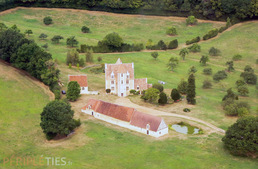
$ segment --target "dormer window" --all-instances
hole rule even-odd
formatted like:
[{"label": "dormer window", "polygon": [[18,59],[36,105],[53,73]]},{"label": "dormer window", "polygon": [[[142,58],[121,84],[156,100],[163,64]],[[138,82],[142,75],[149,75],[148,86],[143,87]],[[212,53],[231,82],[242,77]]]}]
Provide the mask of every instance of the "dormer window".
[{"label": "dormer window", "polygon": [[150,128],[150,124],[147,124],[146,127],[147,130],[151,129]]},{"label": "dormer window", "polygon": [[91,109],[91,105],[90,106],[89,104],[88,109]]}]

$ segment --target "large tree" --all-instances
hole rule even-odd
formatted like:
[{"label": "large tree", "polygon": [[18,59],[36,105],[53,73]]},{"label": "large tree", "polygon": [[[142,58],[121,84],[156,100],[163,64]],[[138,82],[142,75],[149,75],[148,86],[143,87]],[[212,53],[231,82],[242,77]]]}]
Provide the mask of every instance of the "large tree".
[{"label": "large tree", "polygon": [[157,100],[159,96],[160,91],[158,89],[154,88],[150,88],[145,91],[143,96],[142,97],[143,99],[152,103],[156,101],[157,101]]},{"label": "large tree", "polygon": [[75,39],[75,36],[70,36],[72,37],[67,38],[66,42],[67,46],[73,47],[77,45],[78,45],[79,42]]},{"label": "large tree", "polygon": [[51,40],[52,42],[57,44],[57,42],[58,44],[60,40],[65,38],[63,38],[63,37],[59,35],[55,35]]},{"label": "large tree", "polygon": [[225,135],[222,139],[224,143],[225,148],[231,153],[234,155],[246,156],[257,157],[258,155],[258,148],[257,144],[258,136],[258,117],[254,117],[251,116],[238,119],[236,123],[229,127]]},{"label": "large tree", "polygon": [[80,125],[80,121],[74,120],[73,118],[74,112],[71,108],[70,104],[63,101],[60,101],[56,100],[47,104],[44,108],[42,113],[41,114],[41,121],[40,125],[43,131],[46,135],[47,139],[49,139],[49,140],[53,138],[58,134],[64,135],[68,135],[70,133],[77,127]]},{"label": "large tree", "polygon": [[191,74],[188,79],[187,94],[187,102],[190,104],[196,104],[196,100],[195,98],[196,94],[195,89],[196,88],[195,85],[195,79],[194,74]]},{"label": "large tree", "polygon": [[184,59],[182,60],[185,60],[185,56],[188,54],[188,50],[185,48],[184,48],[180,51],[179,55]]},{"label": "large tree", "polygon": [[181,97],[181,96],[177,89],[173,88],[175,89],[172,89],[171,94],[171,98],[175,101],[179,100]]},{"label": "large tree", "polygon": [[68,86],[67,95],[67,99],[71,101],[75,101],[79,98],[80,94],[80,85],[76,82],[78,81],[73,81],[69,82]]},{"label": "large tree", "polygon": [[178,59],[175,57],[171,57],[167,65],[169,69],[171,69],[172,72],[174,69],[178,64]]},{"label": "large tree", "polygon": [[113,49],[120,48],[122,46],[123,40],[119,35],[119,34],[114,32],[112,33],[111,33],[105,36],[103,40],[103,43],[109,47],[109,48]]}]

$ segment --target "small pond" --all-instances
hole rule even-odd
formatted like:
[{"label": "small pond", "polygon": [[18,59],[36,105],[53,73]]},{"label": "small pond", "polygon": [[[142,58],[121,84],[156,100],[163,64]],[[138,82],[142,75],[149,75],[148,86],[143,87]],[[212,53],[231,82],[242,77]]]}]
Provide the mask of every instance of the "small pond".
[{"label": "small pond", "polygon": [[192,126],[186,123],[182,122],[181,122],[177,124],[173,124],[168,127],[173,130],[174,130],[179,133],[188,134],[201,134],[203,133],[202,129],[198,128],[194,126]]}]

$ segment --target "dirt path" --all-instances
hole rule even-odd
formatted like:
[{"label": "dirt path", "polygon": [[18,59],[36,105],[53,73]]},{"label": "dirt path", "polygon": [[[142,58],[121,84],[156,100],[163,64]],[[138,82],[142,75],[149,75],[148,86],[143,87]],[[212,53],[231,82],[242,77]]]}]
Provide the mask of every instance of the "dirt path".
[{"label": "dirt path", "polygon": [[[26,72],[17,68],[13,67],[8,63],[7,63],[2,60],[0,60],[0,75],[8,79],[15,80],[22,83],[23,82],[16,77],[21,76],[25,76],[22,78],[26,78],[34,84],[42,88],[43,92],[48,95],[50,100],[54,100],[55,98],[54,94],[50,91],[49,87],[44,84],[35,78],[31,76]],[[29,85],[27,84],[22,84],[25,85]]]},{"label": "dirt path", "polygon": [[142,112],[144,112],[152,115],[159,116],[168,116],[182,118],[193,121],[200,123],[206,126],[207,126],[213,130],[213,132],[220,133],[220,134],[224,134],[225,132],[226,131],[213,125],[209,123],[204,121],[197,118],[187,116],[174,113],[170,113],[153,109],[141,106],[133,103],[127,98],[120,98],[115,101],[115,104],[123,105],[124,106],[133,107]]}]

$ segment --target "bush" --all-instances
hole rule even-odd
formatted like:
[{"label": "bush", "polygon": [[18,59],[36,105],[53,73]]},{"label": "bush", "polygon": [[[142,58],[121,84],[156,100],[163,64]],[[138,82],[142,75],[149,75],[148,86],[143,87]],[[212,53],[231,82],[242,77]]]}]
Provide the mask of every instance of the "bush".
[{"label": "bush", "polygon": [[219,81],[224,79],[227,78],[227,75],[225,71],[223,69],[222,71],[218,71],[218,72],[214,74],[213,79],[215,81]]},{"label": "bush", "polygon": [[171,35],[172,36],[177,35],[177,32],[175,27],[170,27],[172,28],[169,28],[166,32],[167,35]]},{"label": "bush", "polygon": [[219,56],[221,53],[222,52],[218,49],[214,47],[211,47],[209,50],[209,55],[212,56]]},{"label": "bush", "polygon": [[167,102],[167,95],[163,92],[161,92],[159,96],[159,98],[158,103],[161,104],[166,104]]},{"label": "bush", "polygon": [[254,73],[254,71],[251,66],[247,65],[244,70],[244,72],[242,72],[240,76],[244,78],[244,79],[247,84],[251,84],[255,85],[257,82],[257,77]]},{"label": "bush", "polygon": [[231,103],[225,106],[225,111],[226,115],[231,116],[245,116],[249,114],[250,112],[250,105],[246,102],[234,102],[232,103]]},{"label": "bush", "polygon": [[238,100],[238,95],[233,92],[232,89],[233,88],[229,88],[227,91],[227,94],[223,97],[222,101],[224,101],[228,99],[232,99],[234,102],[234,100]]},{"label": "bush", "polygon": [[160,91],[158,89],[154,88],[151,88],[147,89],[144,93],[144,94],[141,98],[145,100],[145,101],[149,101],[151,103],[156,102],[157,98],[158,99]]},{"label": "bush", "polygon": [[197,20],[195,17],[196,16],[188,16],[188,18],[186,20],[186,24],[189,25],[196,25],[198,21]]},{"label": "bush", "polygon": [[222,26],[221,28],[220,26],[219,33],[225,32],[224,31],[228,28],[226,26]]},{"label": "bush", "polygon": [[90,31],[90,29],[88,27],[84,26],[82,26],[81,31],[84,33],[89,33]]},{"label": "bush", "polygon": [[43,21],[45,25],[49,25],[53,23],[53,22],[52,18],[48,16],[47,18],[46,16],[43,20]]},{"label": "bush", "polygon": [[39,36],[39,38],[43,40],[47,38],[49,36],[43,33],[42,32]]},{"label": "bush", "polygon": [[79,66],[82,67],[86,66],[85,65],[85,60],[82,58],[80,58],[79,62]]},{"label": "bush", "polygon": [[56,35],[50,40],[54,43],[59,43],[60,40],[64,38],[63,37],[59,35]]},{"label": "bush", "polygon": [[152,88],[156,88],[157,89],[161,92],[163,92],[164,88],[163,85],[162,85],[158,83],[157,83],[153,85]]},{"label": "bush", "polygon": [[173,88],[175,89],[172,89],[171,93],[171,97],[176,103],[176,101],[180,100],[181,96],[177,89]]},{"label": "bush", "polygon": [[239,156],[251,156],[249,157],[257,156],[258,149],[257,142],[257,135],[258,117],[248,116],[250,117],[246,117],[238,119],[236,123],[229,127],[225,135],[222,139],[223,142],[225,147],[231,154]]},{"label": "bush", "polygon": [[59,90],[54,90],[55,100],[59,100],[61,97],[61,91]]},{"label": "bush", "polygon": [[188,45],[199,42],[201,40],[199,36],[197,36],[197,37],[190,40],[188,40],[186,41],[186,45]]},{"label": "bush", "polygon": [[189,74],[194,73],[198,72],[197,71],[197,68],[196,70],[195,66],[192,66],[188,71]]},{"label": "bush", "polygon": [[247,87],[245,86],[239,86],[238,89],[239,94],[242,96],[247,96],[249,93],[249,91]]},{"label": "bush", "polygon": [[102,57],[99,56],[97,59],[99,63],[100,62],[102,61]]},{"label": "bush", "polygon": [[158,49],[162,50],[166,50],[167,48],[167,47],[163,40],[160,40],[157,45]]},{"label": "bush", "polygon": [[80,49],[80,53],[84,53],[87,52],[88,48],[87,49],[87,45],[83,44],[81,44]]},{"label": "bush", "polygon": [[177,88],[178,92],[182,94],[187,94],[187,88],[188,84],[187,81],[186,81],[182,79]]},{"label": "bush", "polygon": [[130,91],[131,94],[135,94],[136,92],[137,91],[133,89],[131,90]]},{"label": "bush", "polygon": [[156,60],[159,54],[157,53],[159,52],[153,52],[152,51],[151,56]]},{"label": "bush", "polygon": [[203,85],[202,88],[206,89],[210,89],[212,87],[212,83],[208,80],[204,80],[206,81],[203,81]]},{"label": "bush", "polygon": [[201,57],[199,62],[204,66],[206,66],[206,64],[209,60],[209,57],[206,55],[202,55],[202,57]]},{"label": "bush", "polygon": [[72,47],[77,46],[78,42],[79,43],[75,38],[75,36],[70,36],[72,37],[67,38],[66,42],[67,46],[68,46]]},{"label": "bush", "polygon": [[192,46],[188,47],[189,51],[192,52],[197,53],[195,52],[200,52],[201,50],[200,44],[199,46],[197,43],[193,44]]},{"label": "bush", "polygon": [[213,29],[208,32],[208,33],[203,36],[203,40],[207,40],[214,37],[218,35],[218,29],[216,28]]},{"label": "bush", "polygon": [[205,68],[204,70],[203,68],[203,73],[206,75],[212,75],[212,68]]},{"label": "bush", "polygon": [[189,112],[192,111],[188,108],[184,108],[183,111],[185,112]]},{"label": "bush", "polygon": [[238,54],[237,54],[233,56],[232,59],[232,60],[237,61],[242,59],[242,55]]},{"label": "bush", "polygon": [[170,41],[168,45],[168,49],[176,49],[178,46],[178,40],[176,39],[171,41]]},{"label": "bush", "polygon": [[111,91],[111,89],[106,89],[106,93],[110,93]]},{"label": "bush", "polygon": [[86,62],[93,62],[93,56],[91,51],[88,51],[85,56],[86,56]]},{"label": "bush", "polygon": [[235,83],[237,87],[238,87],[242,86],[246,84],[243,80],[237,80]]},{"label": "bush", "polygon": [[94,67],[90,68],[89,71],[95,74],[105,73],[104,72],[104,66],[106,65],[102,64],[100,65],[102,66]]},{"label": "bush", "polygon": [[41,46],[44,47],[42,48],[47,49],[48,48],[48,44],[47,43]]}]

